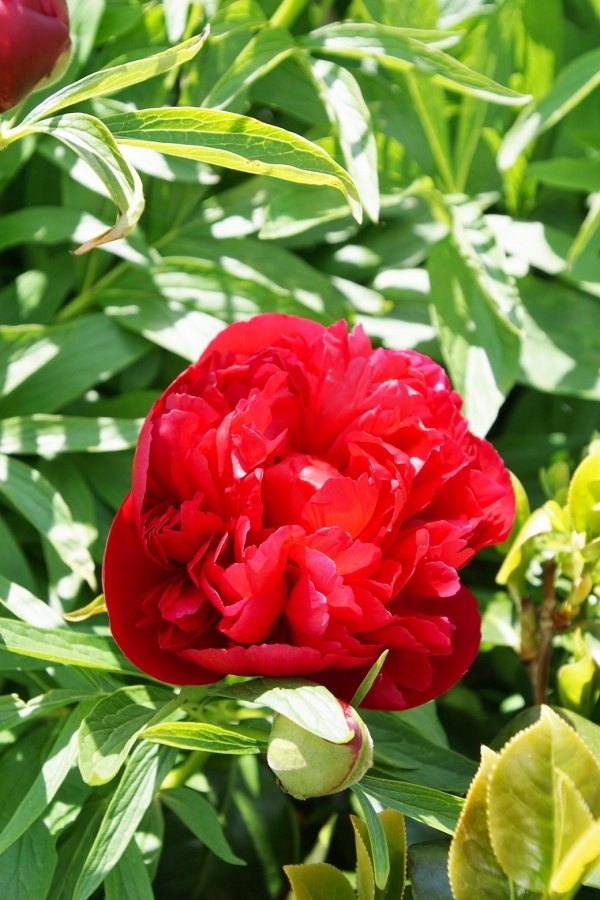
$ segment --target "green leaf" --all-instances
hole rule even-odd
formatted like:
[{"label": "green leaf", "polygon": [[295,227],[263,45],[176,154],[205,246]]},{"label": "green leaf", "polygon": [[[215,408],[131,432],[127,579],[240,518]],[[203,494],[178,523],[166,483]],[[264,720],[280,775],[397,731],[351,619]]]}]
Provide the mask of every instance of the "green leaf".
[{"label": "green leaf", "polygon": [[44,811],[62,784],[76,759],[77,735],[82,720],[91,707],[93,701],[87,700],[78,705],[68,717],[50,750],[41,770],[13,816],[0,833],[0,854],[7,850],[31,825]]},{"label": "green leaf", "polygon": [[34,527],[38,531],[47,538],[60,557],[72,571],[80,575],[94,590],[96,586],[95,567],[88,548],[88,536],[86,530],[74,521],[69,508],[63,498],[41,474],[19,460],[0,454],[0,494],[14,506]]},{"label": "green leaf", "polygon": [[130,365],[150,349],[150,345],[138,336],[129,334],[103,314],[84,315],[64,325],[45,327],[35,325],[19,327],[0,327],[0,377],[3,387],[0,403],[0,418],[38,413],[52,413],[81,396],[86,391]]},{"label": "green leaf", "polygon": [[390,862],[390,871],[382,900],[394,900],[394,898],[402,898],[405,888],[406,879],[407,857],[406,829],[403,816],[396,811],[387,809],[379,813],[378,817],[383,827],[387,843]]},{"label": "green leaf", "polygon": [[297,45],[289,32],[282,28],[269,27],[260,30],[244,48],[231,65],[221,76],[200,105],[207,108],[224,109],[243,90],[277,66],[285,59],[297,50]]},{"label": "green leaf", "polygon": [[354,830],[354,836],[357,861],[356,870],[356,885],[358,900],[375,900],[375,885],[373,864],[370,857],[367,847],[368,839],[368,833],[364,822],[356,817],[352,816],[350,817]]},{"label": "green leaf", "polygon": [[356,900],[355,894],[349,882],[342,873],[332,865],[325,863],[316,863],[307,865],[288,865],[283,867],[291,885],[296,900]]},{"label": "green leaf", "polygon": [[586,877],[597,865],[600,860],[600,822],[596,821],[577,839],[561,862],[551,881],[551,890],[560,895],[569,895]]},{"label": "green leaf", "polygon": [[[80,209],[63,206],[41,206],[22,209],[0,216],[0,249],[5,249],[25,243],[30,243],[50,246],[70,241],[80,244],[87,240],[100,230],[105,230],[110,227],[107,223]],[[136,265],[147,265],[151,260],[151,255],[141,236],[137,233],[117,243],[102,245],[101,249],[113,255],[121,257]]]},{"label": "green leaf", "polygon": [[116,775],[139,734],[160,709],[173,697],[172,693],[162,689],[140,685],[118,689],[114,694],[100,700],[82,723],[78,740],[78,760],[82,778],[87,784],[96,785],[108,782]]},{"label": "green leaf", "polygon": [[[453,895],[448,878],[447,868],[448,842],[435,841],[411,844],[408,853],[408,866],[413,900],[429,900],[433,897],[437,900],[453,900]],[[475,882],[480,899],[486,896],[480,886],[479,882]],[[494,895],[494,900],[502,900],[501,895]],[[454,900],[459,899],[454,895]]]},{"label": "green leaf", "polygon": [[381,670],[390,650],[385,650],[380,656],[370,669],[365,677],[355,692],[349,704],[354,708],[358,708],[370,690]]},{"label": "green leaf", "polygon": [[548,185],[560,189],[590,193],[600,190],[600,159],[581,157],[577,158],[556,158],[530,163],[527,170],[530,175]]},{"label": "green leaf", "polygon": [[232,865],[246,865],[245,861],[234,854],[227,840],[215,808],[197,792],[189,788],[182,787],[169,789],[161,792],[161,800],[186,826],[195,836],[219,858]]},{"label": "green leaf", "polygon": [[154,895],[149,874],[140,851],[137,846],[136,841],[132,838],[116,865],[108,874],[104,880],[105,900],[154,900]]},{"label": "green leaf", "polygon": [[515,123],[504,136],[497,158],[499,170],[504,171],[511,168],[528,145],[543,133],[558,122],[600,84],[600,49],[595,49],[577,57],[562,69],[553,86],[539,102],[523,110]]},{"label": "green leaf", "polygon": [[398,713],[365,710],[361,713],[373,737],[375,764],[398,779],[438,789],[460,793],[465,792],[476,770],[473,762],[457,752],[433,742],[418,731]]},{"label": "green leaf", "polygon": [[[366,846],[372,863],[372,870],[374,878],[374,882],[380,890],[385,890],[390,873],[390,858],[386,836],[382,823],[375,811],[369,798],[361,788],[359,783],[350,788],[358,799],[364,818],[364,823],[359,820],[352,819],[355,832],[360,835]],[[400,817],[403,829],[403,819]]]},{"label": "green leaf", "polygon": [[401,71],[417,70],[426,74],[435,83],[457,92],[475,96],[500,104],[519,105],[526,103],[530,97],[521,95],[470,69],[452,57],[416,38],[418,31],[411,29],[403,29],[369,23],[344,23],[325,26],[310,33],[302,44],[310,50],[357,59],[368,57],[376,58],[382,64]]},{"label": "green leaf", "polygon": [[[597,363],[600,350],[600,334],[596,326],[598,309],[598,300],[571,289],[559,283],[545,279],[529,277],[520,282],[520,292],[523,303],[523,341],[519,380],[539,390],[600,400],[600,376]],[[573,316],[573,304],[577,307],[577,315]]]},{"label": "green leaf", "polygon": [[345,165],[355,184],[363,207],[374,223],[379,220],[379,189],[377,149],[371,114],[356,80],[348,70],[328,61],[322,60],[310,60],[310,67],[317,89],[333,126],[343,154]]},{"label": "green leaf", "polygon": [[0,880],[3,900],[45,900],[51,883],[57,859],[54,843],[47,827],[42,821],[38,820],[32,824],[21,837],[0,855]]},{"label": "green leaf", "polygon": [[498,862],[492,847],[489,832],[487,810],[487,793],[490,777],[496,766],[499,755],[482,745],[480,766],[467,794],[464,806],[450,848],[448,859],[448,872],[455,900],[472,900],[472,885],[476,882],[483,897],[492,897],[496,900],[512,900],[512,894],[509,880]]},{"label": "green leaf", "polygon": [[456,826],[463,803],[459,798],[433,789],[367,775],[360,782],[361,788],[384,805],[441,831],[452,834]]},{"label": "green leaf", "polygon": [[12,582],[0,575],[0,603],[14,615],[23,621],[31,625],[48,629],[64,627],[65,623],[63,617],[46,603],[41,600],[20,585]]},{"label": "green leaf", "polygon": [[348,726],[340,703],[325,687],[297,678],[257,678],[233,685],[219,683],[208,687],[208,695],[218,695],[266,706],[281,714],[306,730],[333,743],[346,743],[352,739],[353,733]]},{"label": "green leaf", "polygon": [[568,508],[574,526],[577,531],[594,536],[600,534],[600,450],[588,455],[579,465],[573,474],[569,488],[568,499]]},{"label": "green leaf", "polygon": [[600,813],[600,766],[584,743],[568,725],[548,707],[542,707],[540,721],[515,736],[503,750],[490,777],[488,791],[488,820],[492,846],[499,863],[510,878],[528,890],[546,892],[563,859],[575,843],[589,828]]},{"label": "green leaf", "polygon": [[118,143],[155,149],[163,153],[179,156],[254,174],[263,174],[298,183],[328,185],[337,189],[345,196],[357,221],[361,221],[361,207],[356,187],[347,172],[316,144],[275,126],[229,112],[181,107],[176,109],[151,109],[110,117],[105,121]]},{"label": "green leaf", "polygon": [[191,722],[172,722],[150,726],[141,732],[141,737],[145,740],[174,747],[225,754],[242,755],[248,753],[257,753],[266,751],[266,738],[262,735],[254,737],[235,730],[207,723]]},{"label": "green leaf", "polygon": [[86,242],[73,252],[79,255],[103,244],[126,237],[134,228],[141,216],[144,208],[144,195],[141,181],[136,171],[125,158],[117,146],[110,132],[103,123],[94,117],[83,113],[73,113],[40,121],[30,127],[33,131],[48,134],[67,146],[77,154],[101,180],[118,210],[118,220],[112,228]]},{"label": "green leaf", "polygon": [[17,694],[13,694],[0,697],[0,730],[6,730],[11,729],[25,721],[48,715],[62,709],[66,706],[84,699],[95,691],[91,686],[89,691],[76,691],[69,689],[54,689],[31,699],[27,702],[23,701]]},{"label": "green leaf", "polygon": [[112,452],[131,448],[136,446],[143,419],[124,419],[105,417],[91,418],[93,417],[35,414],[31,415],[10,417],[0,420],[0,454],[23,454],[53,457],[59,454],[82,452]]},{"label": "green leaf", "polygon": [[175,754],[173,750],[141,742],[129,758],[121,779],[112,797],[80,875],[75,890],[73,900],[87,900],[122,856],[152,800],[173,764]]},{"label": "green leaf", "polygon": [[[74,630],[60,629],[44,629],[7,619],[0,618],[0,648],[16,654],[43,660],[48,662],[140,676],[142,673],[121,654],[113,640],[99,635],[80,633]],[[15,666],[20,665],[17,655]]]},{"label": "green leaf", "polygon": [[68,897],[74,897],[74,891],[79,875],[91,848],[106,808],[106,799],[101,788],[90,793],[81,811],[75,820],[61,836],[58,848],[58,861],[47,900],[64,900]]},{"label": "green leaf", "polygon": [[466,218],[468,211],[457,208],[451,211],[451,233],[432,248],[427,262],[431,283],[432,315],[437,327],[442,350],[454,387],[465,398],[464,412],[476,434],[484,436],[493,423],[506,395],[517,378],[520,350],[520,331],[516,323],[520,314],[520,301],[513,281],[504,274],[502,255],[478,216],[470,222]]},{"label": "green leaf", "polygon": [[201,35],[193,37],[176,46],[146,58],[95,72],[57,91],[32,110],[23,121],[22,127],[26,127],[52,114],[61,109],[94,97],[106,95],[164,73],[192,59],[199,52],[210,31],[206,28]]}]

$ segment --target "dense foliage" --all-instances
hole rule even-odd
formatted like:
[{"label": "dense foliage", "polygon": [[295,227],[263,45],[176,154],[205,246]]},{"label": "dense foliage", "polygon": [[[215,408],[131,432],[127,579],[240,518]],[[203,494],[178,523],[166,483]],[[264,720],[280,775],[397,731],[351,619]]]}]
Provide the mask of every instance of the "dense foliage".
[{"label": "dense foliage", "polygon": [[[291,879],[297,897],[354,896],[349,880],[334,868],[301,869],[303,861],[353,871],[360,898],[400,896],[404,883],[403,813],[406,817],[409,875],[405,898],[443,900],[452,896],[446,871],[449,841],[464,808],[449,861],[456,900],[478,866],[492,878],[491,897],[550,898],[596,895],[599,801],[589,786],[598,776],[600,466],[596,430],[600,423],[600,103],[600,9],[597,0],[544,0],[473,0],[232,0],[68,0],[74,60],[63,79],[3,114],[0,128],[0,880],[6,900],[170,898],[286,897]],[[488,437],[516,476],[517,520],[511,537],[500,549],[486,548],[461,574],[483,611],[483,644],[464,681],[432,703],[403,712],[361,712],[373,736],[375,766],[351,791],[299,802],[283,794],[264,759],[273,711],[333,742],[346,740],[347,727],[328,692],[309,684],[229,681],[180,691],[147,678],[122,656],[110,634],[100,589],[100,570],[110,523],[130,488],[133,452],[144,416],[167,386],[228,323],[266,312],[289,313],[327,325],[341,319],[362,325],[376,346],[423,351],[446,368],[474,434]],[[519,816],[536,840],[530,853],[513,853],[510,791],[528,799]],[[460,846],[475,833],[483,850],[465,863]],[[481,743],[487,748],[466,805],[461,800],[475,774]],[[523,783],[519,752],[537,762]],[[549,707],[560,706],[577,735]]]}]

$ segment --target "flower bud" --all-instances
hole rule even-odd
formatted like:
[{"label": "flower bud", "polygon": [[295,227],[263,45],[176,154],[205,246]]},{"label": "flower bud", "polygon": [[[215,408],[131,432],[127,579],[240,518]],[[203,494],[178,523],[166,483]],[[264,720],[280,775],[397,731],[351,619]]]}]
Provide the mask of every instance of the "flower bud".
[{"label": "flower bud", "polygon": [[32,91],[44,78],[50,75],[70,48],[69,19],[66,0],[0,0],[0,113],[13,107]]},{"label": "flower bud", "polygon": [[367,727],[352,707],[340,700],[348,726],[355,736],[346,744],[337,744],[315,735],[280,714],[275,715],[268,745],[267,761],[285,791],[298,799],[304,799],[336,793],[358,782],[373,763],[373,742]]}]

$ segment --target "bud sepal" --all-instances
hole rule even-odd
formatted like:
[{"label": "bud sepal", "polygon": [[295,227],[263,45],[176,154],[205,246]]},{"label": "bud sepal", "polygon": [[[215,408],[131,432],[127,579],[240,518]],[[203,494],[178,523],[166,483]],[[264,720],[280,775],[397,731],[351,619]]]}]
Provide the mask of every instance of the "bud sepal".
[{"label": "bud sepal", "polygon": [[267,760],[270,767],[276,775],[283,790],[298,799],[323,796],[339,792],[357,783],[373,764],[373,742],[367,727],[358,714],[349,704],[339,701],[349,728],[353,733],[351,740],[342,744],[334,743],[312,733],[279,713],[275,715],[268,745]]}]

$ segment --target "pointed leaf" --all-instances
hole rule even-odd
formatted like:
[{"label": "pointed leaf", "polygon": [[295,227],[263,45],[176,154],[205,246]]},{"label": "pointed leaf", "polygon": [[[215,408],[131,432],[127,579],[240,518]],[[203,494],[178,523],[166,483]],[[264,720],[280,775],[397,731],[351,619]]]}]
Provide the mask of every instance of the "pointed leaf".
[{"label": "pointed leaf", "polygon": [[349,728],[339,701],[325,687],[297,678],[256,678],[234,685],[228,685],[221,683],[209,686],[208,693],[256,703],[270,708],[284,716],[311,733],[335,743],[346,743],[352,739],[353,733]]},{"label": "pointed leaf", "polygon": [[120,689],[108,696],[101,699],[83,721],[79,732],[78,743],[78,758],[81,775],[86,784],[96,785],[108,782],[116,775],[139,734],[148,723],[173,697],[172,693],[162,689],[149,686],[134,686]]},{"label": "pointed leaf", "polygon": [[179,156],[254,174],[263,174],[299,183],[326,185],[336,188],[345,196],[357,221],[361,221],[361,208],[356,186],[346,171],[316,144],[283,129],[253,119],[229,112],[182,107],[174,109],[151,109],[109,117],[106,122],[118,143],[152,148],[166,154]]},{"label": "pointed leaf", "polygon": [[361,780],[360,785],[363,790],[387,807],[398,811],[407,816],[444,832],[453,834],[464,802],[457,797],[432,789],[410,784],[366,775]]},{"label": "pointed leaf", "polygon": [[600,49],[596,48],[577,57],[562,69],[553,86],[539,102],[522,111],[516,122],[505,135],[499,151],[497,161],[499,169],[503,171],[511,168],[528,145],[540,135],[559,121],[588,95],[600,82]]},{"label": "pointed leaf", "polygon": [[97,96],[105,96],[163,73],[192,59],[201,48],[209,33],[208,27],[198,36],[193,37],[167,50],[146,58],[95,72],[61,89],[47,98],[30,112],[22,124],[26,126],[43,118],[63,108]]},{"label": "pointed leaf", "polygon": [[167,723],[151,726],[142,731],[141,736],[144,740],[180,748],[227,754],[242,755],[249,753],[257,753],[266,751],[267,736],[252,737],[232,729],[206,723],[184,721]]},{"label": "pointed leaf", "polygon": [[295,900],[356,900],[355,894],[349,882],[341,872],[333,866],[325,863],[316,863],[318,864],[284,866],[284,870],[291,884]]},{"label": "pointed leaf", "polygon": [[[359,831],[367,847],[372,864],[374,877],[377,888],[382,891],[386,888],[390,872],[390,859],[385,832],[381,821],[375,811],[369,798],[362,789],[359,782],[350,788],[358,799],[365,820],[364,823],[352,817],[354,829]],[[362,828],[364,824],[364,833]]]},{"label": "pointed leaf", "polygon": [[143,816],[172,766],[176,753],[168,748],[141,743],[130,756],[120,781],[112,797],[76,885],[73,900],[87,900],[123,855]]},{"label": "pointed leaf", "polygon": [[297,51],[297,45],[289,32],[283,28],[268,27],[260,30],[243,49],[231,65],[220,77],[200,106],[216,109],[222,109],[228,106],[237,95],[255,81],[270,71],[291,54]]},{"label": "pointed leaf", "polygon": [[555,712],[543,706],[539,721],[515,736],[502,751],[489,780],[488,799],[488,822],[494,852],[503,869],[514,882],[530,890],[546,892],[561,858],[600,813],[600,767],[591,753],[574,731]]},{"label": "pointed leaf", "polygon": [[74,522],[70,510],[63,498],[41,474],[19,460],[0,454],[0,493],[43,535],[48,539],[60,557],[72,571],[78,574],[94,589],[96,585],[95,566],[88,548],[88,536],[84,527]]},{"label": "pointed leaf", "polygon": [[472,70],[444,52],[415,38],[417,31],[413,29],[403,29],[371,23],[343,23],[326,26],[310,33],[303,43],[308,49],[358,59],[372,56],[386,66],[403,71],[414,69],[425,72],[434,82],[454,91],[479,97],[492,102],[513,105],[523,105],[530,97],[521,95]]},{"label": "pointed leaf", "polygon": [[182,787],[169,789],[161,792],[161,800],[190,830],[197,838],[217,856],[232,865],[246,865],[245,861],[234,854],[228,842],[216,811],[214,807],[197,792],[189,788]]},{"label": "pointed leaf", "polygon": [[87,241],[74,251],[77,256],[103,244],[126,237],[133,229],[142,215],[145,203],[142,184],[138,174],[119,150],[110,132],[101,121],[87,114],[76,113],[43,120],[32,126],[31,130],[49,135],[60,141],[76,153],[100,179],[105,186],[118,211],[118,219],[114,226],[102,234]]}]

